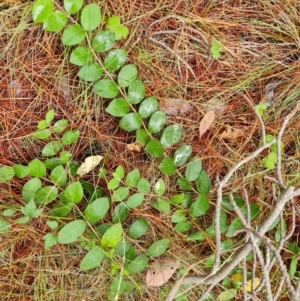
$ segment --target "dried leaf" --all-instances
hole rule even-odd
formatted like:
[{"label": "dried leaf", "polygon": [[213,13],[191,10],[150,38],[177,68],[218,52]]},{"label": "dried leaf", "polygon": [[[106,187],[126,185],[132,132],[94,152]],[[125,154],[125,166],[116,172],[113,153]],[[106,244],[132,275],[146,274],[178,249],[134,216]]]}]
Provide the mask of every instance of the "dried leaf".
[{"label": "dried leaf", "polygon": [[86,158],[85,160],[80,166],[77,171],[77,174],[80,176],[82,176],[86,174],[95,168],[100,162],[103,158],[103,156],[97,155],[95,156],[91,156]]},{"label": "dried leaf", "polygon": [[211,110],[215,111],[216,115],[221,115],[225,111],[226,105],[223,100],[222,100],[219,98],[213,98],[211,99],[205,103],[201,104],[201,106],[205,111],[206,112],[213,111]]},{"label": "dried leaf", "polygon": [[199,136],[201,137],[209,128],[212,124],[216,116],[215,111],[210,111],[206,113],[202,119],[199,126]]},{"label": "dried leaf", "polygon": [[136,141],[136,142],[129,144],[127,144],[127,149],[130,151],[135,151],[140,152],[142,149],[142,147],[140,143]]},{"label": "dried leaf", "polygon": [[179,265],[179,260],[173,259],[166,259],[162,260],[156,260],[148,270],[146,276],[146,283],[147,287],[157,287],[162,285],[168,281],[170,279],[177,269]]},{"label": "dried leaf", "polygon": [[237,129],[227,126],[226,130],[225,130],[221,133],[220,137],[226,140],[234,140],[242,136],[243,134],[243,132],[241,130]]},{"label": "dried leaf", "polygon": [[247,281],[246,287],[245,288],[246,292],[252,292],[252,283],[253,285],[253,290],[254,290],[259,286],[261,279],[259,278],[255,278],[252,280]]},{"label": "dried leaf", "polygon": [[20,95],[22,91],[22,86],[17,79],[16,80],[12,80],[9,84],[8,87],[10,90],[10,94],[11,96],[15,96],[16,97]]},{"label": "dried leaf", "polygon": [[178,113],[183,114],[187,113],[191,108],[191,106],[187,101],[175,98],[166,98],[168,99],[164,99],[160,104],[160,109],[164,111],[166,114],[167,115],[172,116],[176,116]]}]

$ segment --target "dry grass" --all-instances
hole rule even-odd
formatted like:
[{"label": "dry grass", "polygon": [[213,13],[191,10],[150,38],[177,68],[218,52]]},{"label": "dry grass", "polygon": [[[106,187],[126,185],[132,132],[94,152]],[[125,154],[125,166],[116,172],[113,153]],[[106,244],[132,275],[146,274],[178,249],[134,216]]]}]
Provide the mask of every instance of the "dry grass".
[{"label": "dry grass", "polygon": [[[217,1],[113,0],[100,3],[103,13],[117,14],[130,29],[130,37],[123,45],[129,52],[129,61],[136,64],[139,69],[139,76],[145,81],[147,94],[157,97],[162,104],[165,99],[173,98],[185,100],[192,107],[188,113],[170,117],[168,123],[180,123],[184,129],[184,141],[193,146],[193,152],[201,157],[204,168],[213,180],[216,175],[222,176],[235,163],[255,149],[260,144],[260,126],[248,104],[233,89],[244,91],[255,105],[265,98],[264,88],[270,83],[278,83],[275,89],[274,106],[266,111],[264,118],[267,132],[275,136],[283,119],[299,100],[300,83],[299,79],[300,35],[300,1],[231,0]],[[69,51],[61,45],[60,34],[44,33],[41,26],[32,24],[30,8],[32,1],[6,1],[0,8],[0,165],[25,164],[34,158],[39,158],[43,144],[30,137],[38,121],[44,118],[46,112],[53,107],[57,118],[67,118],[72,128],[80,128],[81,138],[71,150],[75,160],[81,160],[94,141],[98,142],[102,152],[107,153],[106,168],[110,173],[119,164],[128,172],[134,168],[139,168],[143,176],[153,183],[160,175],[155,161],[145,155],[128,151],[125,145],[135,140],[132,135],[117,129],[118,121],[103,111],[107,103],[93,96],[90,87],[76,78],[77,68],[68,63]],[[7,301],[26,300],[106,300],[110,270],[105,266],[98,270],[84,273],[79,270],[79,264],[86,251],[80,246],[56,246],[48,252],[44,252],[42,236],[47,233],[46,218],[42,218],[26,227],[15,224],[8,237],[3,237],[0,242],[0,298]],[[148,201],[141,208],[135,209],[123,226],[128,227],[136,217],[144,216],[151,226],[147,236],[138,242],[132,241],[139,252],[144,252],[155,239],[169,237],[172,241],[168,252],[182,261],[185,266],[199,262],[193,271],[198,273],[205,269],[204,261],[214,248],[214,241],[209,237],[201,243],[185,242],[182,234],[174,234],[170,216],[158,214]],[[239,194],[242,186],[247,188],[252,202],[262,199],[267,203],[271,203],[271,184],[262,179],[266,173],[259,159],[246,166],[236,175],[229,190]],[[299,134],[300,114],[289,125],[284,141],[283,173],[289,184],[299,184],[300,164],[300,138]],[[200,139],[198,133],[199,123],[204,113],[202,104],[216,96],[226,104],[225,110],[216,120],[209,131]],[[24,181],[15,179],[8,185],[0,184],[0,209],[23,204],[20,193]],[[163,300],[159,289],[148,289],[143,286],[144,273],[135,279],[141,288],[134,295],[125,295],[123,300]],[[209,53],[210,44],[213,39],[220,41],[224,49],[219,60],[212,59]],[[228,126],[242,132],[238,139],[224,140],[220,135]],[[194,221],[194,229],[203,230],[212,224],[212,217],[205,216]],[[169,196],[177,193],[176,181],[170,177],[168,190]],[[188,290],[188,300],[196,300],[201,287]],[[263,210],[257,220],[262,220],[267,212]],[[300,239],[296,236],[291,239],[298,244]],[[212,196],[211,201],[212,214],[214,201]],[[122,259],[115,257],[116,263]],[[284,290],[282,300],[286,300]]]}]

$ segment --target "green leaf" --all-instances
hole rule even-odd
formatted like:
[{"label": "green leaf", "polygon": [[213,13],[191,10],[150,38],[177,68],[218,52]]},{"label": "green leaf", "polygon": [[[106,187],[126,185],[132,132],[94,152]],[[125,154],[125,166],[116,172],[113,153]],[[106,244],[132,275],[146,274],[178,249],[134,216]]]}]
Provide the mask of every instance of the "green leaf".
[{"label": "green leaf", "polygon": [[16,223],[21,224],[26,224],[30,219],[30,217],[28,216],[24,216],[16,220]]},{"label": "green leaf", "polygon": [[136,138],[137,142],[143,146],[147,144],[149,142],[150,138],[146,130],[144,129],[138,129],[136,132]]},{"label": "green leaf", "polygon": [[298,255],[300,250],[300,249],[296,243],[294,241],[293,243],[289,243],[288,248],[288,250],[295,254],[296,255]]},{"label": "green leaf", "polygon": [[297,270],[297,262],[298,264],[297,256],[293,256],[291,262],[290,261],[290,266],[289,273],[292,278],[294,277]]},{"label": "green leaf", "polygon": [[126,185],[129,187],[136,187],[137,184],[140,179],[140,174],[139,169],[135,169],[133,170],[127,174],[125,181]]},{"label": "green leaf", "polygon": [[190,182],[185,178],[178,178],[177,181],[177,183],[180,189],[183,190],[192,190],[192,186]]},{"label": "green leaf", "polygon": [[158,210],[164,213],[169,213],[171,209],[170,204],[169,202],[161,198],[159,198],[154,204],[153,202],[153,207]]},{"label": "green leaf", "polygon": [[139,80],[134,80],[129,86],[128,90],[127,99],[129,103],[136,104],[140,103],[143,99],[145,95],[145,86],[143,81]]},{"label": "green leaf", "polygon": [[152,257],[157,257],[165,253],[169,245],[169,239],[162,239],[153,243],[147,250],[147,254]]},{"label": "green leaf", "polygon": [[156,98],[154,97],[148,97],[143,100],[144,101],[140,104],[138,113],[143,117],[141,118],[147,118],[149,117],[158,110],[158,102]]},{"label": "green leaf", "polygon": [[22,199],[26,202],[28,203],[30,200],[34,199],[36,193],[41,187],[41,181],[37,178],[32,178],[25,183],[22,189]]},{"label": "green leaf", "polygon": [[65,185],[67,181],[67,174],[63,166],[62,165],[58,165],[60,166],[57,166],[51,171],[50,178],[53,182],[54,184],[59,186],[61,187]]},{"label": "green leaf", "polygon": [[162,111],[156,111],[150,118],[148,126],[148,131],[153,134],[155,134],[161,131],[165,125],[166,123],[166,114]]},{"label": "green leaf", "polygon": [[118,223],[113,225],[103,234],[101,241],[101,245],[107,247],[115,247],[121,241],[123,233],[122,227],[120,223]]},{"label": "green leaf", "polygon": [[48,123],[46,120],[42,120],[38,122],[37,129],[42,130],[46,129],[49,125],[49,121]]},{"label": "green leaf", "polygon": [[95,246],[90,250],[89,251],[82,260],[80,264],[80,270],[84,271],[91,270],[91,269],[99,267],[104,257],[104,253],[103,252],[100,248]]},{"label": "green leaf", "polygon": [[70,58],[70,62],[75,65],[79,66],[83,66],[88,64],[92,58],[92,53],[87,46],[77,46],[71,53]]},{"label": "green leaf", "polygon": [[185,211],[183,209],[179,209],[177,210],[172,214],[171,218],[171,222],[174,223],[178,223],[186,220]]},{"label": "green leaf", "polygon": [[36,192],[34,200],[35,200],[36,204],[41,204],[45,205],[55,200],[58,194],[58,189],[54,186],[46,186],[40,189]]},{"label": "green leaf", "polygon": [[58,120],[53,126],[53,129],[52,129],[54,133],[59,133],[65,130],[68,124],[68,120],[64,119],[60,119],[62,120]]},{"label": "green leaf", "polygon": [[49,156],[53,156],[61,150],[62,146],[61,142],[57,140],[54,140],[48,143],[44,146],[42,151],[42,155],[46,157]]},{"label": "green leaf", "polygon": [[123,256],[128,252],[131,247],[131,243],[128,241],[120,241],[120,242],[116,247],[116,252],[119,256]]},{"label": "green leaf", "polygon": [[[234,210],[233,206],[231,205],[230,198],[229,196],[224,196],[222,200],[222,206],[225,210],[232,211]],[[241,208],[243,207],[245,203],[243,199],[237,196],[235,196],[233,197],[236,204],[239,208]]]},{"label": "green leaf", "polygon": [[106,112],[115,117],[122,117],[127,114],[130,110],[130,107],[128,103],[125,99],[121,98],[115,98],[110,102],[108,106],[105,110]]},{"label": "green leaf", "polygon": [[67,224],[59,231],[58,236],[58,242],[62,244],[68,244],[74,242],[80,238],[84,232],[86,228],[86,222],[83,220],[77,220],[70,222]]},{"label": "green leaf", "polygon": [[268,156],[263,159],[262,158],[262,162],[265,168],[268,170],[274,169],[277,161],[277,154],[274,152],[270,152],[268,155]]},{"label": "green leaf", "polygon": [[138,274],[144,270],[144,269],[148,264],[148,257],[145,255],[147,254],[142,254],[138,256],[134,259],[134,260],[130,262],[128,266],[126,268],[127,271],[130,276],[137,274]]},{"label": "green leaf", "polygon": [[196,180],[199,176],[201,172],[202,168],[202,164],[201,159],[197,156],[196,156],[189,162],[186,169],[185,174],[186,179],[191,182]]},{"label": "green leaf", "polygon": [[123,49],[117,49],[110,51],[108,55],[106,56],[104,60],[104,64],[107,70],[112,71],[114,71],[120,68],[125,64],[127,57],[127,51]]},{"label": "green leaf", "polygon": [[164,151],[162,146],[159,140],[155,139],[151,139],[147,144],[145,148],[145,151],[150,155],[155,158],[162,156]]},{"label": "green leaf", "polygon": [[160,179],[158,179],[154,187],[154,192],[158,195],[163,195],[166,189],[166,186],[164,181],[161,177]]},{"label": "green leaf", "polygon": [[80,184],[79,180],[68,185],[64,191],[64,196],[66,199],[67,200],[72,203],[78,203],[82,200],[83,196],[83,189],[81,183]]},{"label": "green leaf", "polygon": [[[253,220],[259,213],[261,209],[261,206],[257,204],[253,203],[250,203],[249,207],[250,211],[250,219]],[[247,216],[247,207],[246,205],[242,207],[242,211],[245,217]]]},{"label": "green leaf", "polygon": [[37,0],[33,5],[32,9],[32,13],[33,21],[36,23],[41,23],[47,20],[52,13],[53,11],[53,0]]},{"label": "green leaf", "polygon": [[65,200],[56,204],[52,209],[50,215],[52,217],[63,217],[67,216],[72,209],[73,205],[74,204],[66,200]]},{"label": "green leaf", "polygon": [[43,24],[43,28],[45,31],[56,32],[62,30],[63,28],[66,24],[68,20],[68,18],[66,14],[64,12],[60,11],[54,11],[49,17],[49,18],[45,20]]},{"label": "green leaf", "polygon": [[186,193],[185,192],[184,197],[181,203],[182,207],[187,208],[189,208],[192,202],[192,198],[191,193]]},{"label": "green leaf", "polygon": [[209,201],[206,194],[200,194],[192,204],[190,207],[190,212],[191,216],[196,217],[197,217],[201,216],[205,214],[209,208]]},{"label": "green leaf", "polygon": [[92,48],[97,52],[104,52],[112,48],[115,42],[115,34],[109,31],[99,31],[95,36],[92,41]]},{"label": "green leaf", "polygon": [[79,137],[79,130],[77,129],[73,130],[70,130],[63,134],[62,138],[61,139],[62,143],[65,145],[70,145],[77,141],[77,140]]},{"label": "green leaf", "polygon": [[[256,110],[259,115],[262,116],[267,107],[266,103],[262,102],[261,102],[256,106]],[[271,141],[273,139],[272,137]]]},{"label": "green leaf", "polygon": [[127,207],[124,203],[119,203],[115,208],[112,215],[112,222],[116,224],[117,223],[121,223],[126,220],[127,217],[129,213],[129,209]]},{"label": "green leaf", "polygon": [[11,226],[8,221],[2,220],[0,218],[0,234],[5,234],[10,230]]},{"label": "green leaf", "polygon": [[30,217],[32,218],[36,218],[40,216],[43,210],[41,209],[36,209],[36,203],[35,205],[34,200],[30,200],[28,204],[26,204],[24,208],[22,205],[21,209],[21,213],[22,212],[24,216]]},{"label": "green leaf", "polygon": [[165,128],[161,136],[161,140],[160,140],[164,148],[167,148],[172,146],[180,141],[182,133],[182,129],[181,125],[177,124],[173,124]]},{"label": "green leaf", "polygon": [[120,25],[120,17],[118,16],[113,15],[113,16],[108,18],[106,25],[106,29],[107,29],[115,33],[116,39],[117,40],[119,40],[123,38],[127,38],[127,37],[129,33],[128,28],[122,25]]},{"label": "green leaf", "polygon": [[143,193],[149,193],[150,191],[150,183],[145,179],[143,178],[139,180],[137,184],[137,188],[138,192]]},{"label": "green leaf", "polygon": [[2,214],[3,216],[8,217],[13,215],[16,211],[12,209],[7,209],[3,211]]},{"label": "green leaf", "polygon": [[134,239],[137,239],[144,235],[148,230],[149,226],[148,223],[145,218],[141,217],[141,218],[136,219],[130,227],[128,233],[128,235]]},{"label": "green leaf", "polygon": [[120,182],[120,181],[116,179],[113,179],[109,181],[107,187],[109,190],[113,190],[117,188],[119,186]]},{"label": "green leaf", "polygon": [[200,194],[209,194],[210,190],[212,185],[211,180],[207,173],[203,170],[201,170],[200,174],[196,180],[196,182],[195,180],[197,190],[199,193]]},{"label": "green leaf", "polygon": [[46,114],[45,119],[48,124],[54,119],[55,113],[53,109],[49,110]]},{"label": "green leaf", "polygon": [[137,113],[129,113],[122,117],[119,123],[120,128],[126,131],[131,132],[129,131],[134,131],[140,128],[142,124],[142,120],[141,116]]},{"label": "green leaf", "polygon": [[98,81],[94,86],[93,91],[98,95],[105,98],[112,98],[116,97],[119,93],[118,87],[114,81],[106,79],[105,79]]},{"label": "green leaf", "polygon": [[101,21],[101,15],[100,10],[98,5],[94,3],[93,3],[86,5],[83,9],[81,13],[81,19],[80,17],[82,27],[87,31],[91,31],[95,29],[100,25]]},{"label": "green leaf", "polygon": [[176,166],[181,166],[185,164],[188,160],[189,159],[192,152],[192,149],[190,145],[184,145],[180,147],[179,147],[175,152],[173,156],[174,164]]},{"label": "green leaf", "polygon": [[176,166],[174,164],[174,160],[170,158],[164,158],[160,164],[159,163],[159,168],[162,173],[166,175],[172,175],[176,170]]},{"label": "green leaf", "polygon": [[33,134],[33,137],[40,140],[46,139],[50,137],[51,135],[51,131],[49,129],[46,129],[39,131]]},{"label": "green leaf", "polygon": [[64,29],[63,33],[62,38],[63,45],[69,46],[78,44],[82,42],[84,40],[86,32],[80,25],[73,24],[75,25],[70,25]]},{"label": "green leaf", "polygon": [[243,225],[240,219],[239,218],[235,218],[231,223],[229,226],[225,236],[230,238],[234,236],[234,232],[237,230],[242,228],[243,226]]},{"label": "green leaf", "polygon": [[125,174],[123,167],[120,164],[115,170],[114,174],[113,172],[113,177],[118,180],[119,180],[119,181],[123,179]]},{"label": "green leaf", "polygon": [[205,239],[205,235],[202,232],[198,231],[193,233],[192,233],[187,236],[186,240],[188,241],[192,240],[190,241],[198,241],[196,240],[203,241]]},{"label": "green leaf", "polygon": [[86,65],[82,66],[79,71],[77,75],[78,75],[78,77],[86,81],[95,81],[99,79],[102,76],[103,72],[102,68],[101,67],[98,63],[90,62]]},{"label": "green leaf", "polygon": [[109,288],[108,295],[108,300],[116,300],[120,298],[120,297],[124,292],[129,293],[135,288],[135,285],[128,281],[129,280],[124,279],[124,276],[118,275],[115,277],[114,277]]},{"label": "green leaf", "polygon": [[92,224],[100,220],[105,216],[108,211],[110,207],[110,203],[108,199],[109,198],[104,197],[103,198],[99,198],[95,200],[87,206],[84,212],[84,215],[88,222],[92,223]]},{"label": "green leaf", "polygon": [[179,194],[178,194],[171,197],[170,200],[171,203],[176,205],[181,204],[185,197],[185,194],[183,193]]},{"label": "green leaf", "polygon": [[227,301],[233,299],[237,294],[237,289],[229,289],[229,290],[222,292],[219,296],[219,301]]},{"label": "green leaf", "polygon": [[29,169],[29,175],[31,175],[33,177],[39,178],[45,176],[46,172],[46,168],[43,162],[42,162],[38,159],[32,159],[34,160],[30,161],[28,165]]},{"label": "green leaf", "polygon": [[44,243],[44,247],[46,251],[47,250],[51,248],[52,247],[57,244],[57,236],[53,233],[49,233],[43,236]]},{"label": "green leaf", "polygon": [[79,11],[83,4],[83,0],[64,0],[64,7],[66,11],[70,14],[73,14]]},{"label": "green leaf", "polygon": [[50,221],[50,220],[46,222],[47,226],[51,229],[57,229],[58,227],[58,222],[56,221]]},{"label": "green leaf", "polygon": [[126,206],[129,208],[135,208],[142,204],[142,203],[144,200],[144,194],[142,193],[136,193],[132,195],[131,195],[126,202]]},{"label": "green leaf", "polygon": [[175,225],[174,229],[179,232],[182,233],[184,233],[188,231],[192,225],[190,222],[182,221],[180,222],[179,222]]},{"label": "green leaf", "polygon": [[219,43],[220,42],[215,41],[212,41],[210,51],[211,54],[214,59],[219,59],[221,54],[219,53],[221,53],[223,49]]},{"label": "green leaf", "polygon": [[136,65],[132,64],[128,64],[121,69],[118,75],[118,83],[120,87],[127,87],[136,79],[137,75],[137,69]]},{"label": "green leaf", "polygon": [[44,161],[45,167],[46,165],[46,168],[51,170],[55,168],[55,167],[60,165],[63,164],[63,163],[60,158],[54,157],[52,158],[48,158]]},{"label": "green leaf", "polygon": [[14,169],[12,168],[14,167],[4,166],[2,167],[0,167],[0,183],[4,183],[8,182],[14,177],[15,173]]},{"label": "green leaf", "polygon": [[129,188],[127,187],[121,187],[117,189],[113,192],[112,198],[114,202],[119,202],[124,200],[129,194]]}]

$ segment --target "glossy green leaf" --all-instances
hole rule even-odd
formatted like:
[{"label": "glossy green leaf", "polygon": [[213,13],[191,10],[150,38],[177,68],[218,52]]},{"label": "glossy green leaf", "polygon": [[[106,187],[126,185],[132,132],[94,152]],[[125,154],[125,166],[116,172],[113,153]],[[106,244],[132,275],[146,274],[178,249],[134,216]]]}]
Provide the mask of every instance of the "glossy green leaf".
[{"label": "glossy green leaf", "polygon": [[159,168],[162,173],[166,175],[172,175],[176,170],[176,166],[174,164],[174,160],[170,158],[164,158],[160,164],[159,163]]},{"label": "glossy green leaf", "polygon": [[153,243],[147,250],[147,254],[152,257],[157,257],[165,253],[167,249],[169,246],[169,239],[162,239]]},{"label": "glossy green leaf", "polygon": [[135,169],[133,170],[126,175],[126,177],[125,182],[128,187],[136,187],[137,184],[140,179],[140,174],[139,169]]},{"label": "glossy green leaf", "polygon": [[166,123],[166,114],[162,111],[157,111],[151,115],[148,126],[148,131],[153,134],[155,134],[161,131],[164,127]]},{"label": "glossy green leaf", "polygon": [[136,138],[137,142],[143,146],[147,144],[150,141],[150,137],[145,129],[138,129],[136,132]]},{"label": "glossy green leaf", "polygon": [[58,189],[54,186],[47,186],[43,187],[36,192],[34,199],[36,204],[41,204],[45,205],[53,201],[57,198],[58,193]]},{"label": "glossy green leaf", "polygon": [[167,201],[161,198],[160,198],[155,202],[153,203],[153,207],[158,210],[164,213],[169,213],[171,209],[170,203]]},{"label": "glossy green leaf", "polygon": [[63,45],[69,46],[78,44],[82,42],[84,40],[86,32],[85,31],[80,25],[72,24],[74,25],[70,25],[64,29],[63,33],[62,38]]},{"label": "glossy green leaf", "polygon": [[34,199],[36,193],[41,187],[41,181],[37,178],[33,178],[29,180],[23,185],[22,192],[22,198],[27,204],[30,200]]},{"label": "glossy green leaf", "polygon": [[53,126],[53,132],[55,133],[59,133],[65,130],[68,124],[68,120],[64,119],[60,119],[62,120],[59,120],[56,122],[55,123]]},{"label": "glossy green leaf", "polygon": [[105,216],[108,211],[110,207],[110,203],[108,199],[109,198],[104,197],[96,199],[91,203],[87,206],[84,212],[84,215],[88,222],[92,223],[92,224],[100,220]]},{"label": "glossy green leaf", "polygon": [[178,178],[177,181],[177,183],[180,189],[183,190],[192,190],[192,186],[190,182],[185,178]]},{"label": "glossy green leaf", "polygon": [[129,194],[129,188],[127,187],[121,187],[117,189],[113,192],[112,198],[114,202],[119,202],[124,200]]},{"label": "glossy green leaf", "polygon": [[73,14],[79,11],[83,4],[83,0],[64,0],[64,7],[66,11],[70,14]]},{"label": "glossy green leaf", "polygon": [[209,208],[209,201],[206,194],[200,194],[192,204],[190,207],[190,212],[191,216],[196,217],[197,217],[201,216],[205,214]]},{"label": "glossy green leaf", "polygon": [[119,40],[127,37],[129,33],[128,28],[120,24],[120,17],[118,16],[112,15],[114,16],[109,17],[106,24],[106,28],[114,33],[116,37],[116,40]]},{"label": "glossy green leaf", "polygon": [[177,205],[182,203],[184,199],[185,195],[184,193],[180,193],[182,194],[178,194],[170,197],[170,202],[173,204]]},{"label": "glossy green leaf", "polygon": [[132,64],[130,64],[123,66],[118,75],[118,83],[120,87],[128,87],[137,77],[137,69],[136,65]]},{"label": "glossy green leaf", "polygon": [[46,168],[51,170],[55,168],[55,167],[60,165],[64,163],[59,159],[61,158],[53,157],[52,158],[48,158],[44,161],[45,167],[46,165]]},{"label": "glossy green leaf", "polygon": [[68,18],[66,14],[64,12],[60,11],[54,11],[49,17],[49,18],[45,20],[43,24],[43,28],[45,31],[56,32],[62,30],[65,25],[67,24]]},{"label": "glossy green leaf", "polygon": [[137,239],[144,235],[148,230],[149,226],[148,223],[145,218],[141,217],[141,218],[136,219],[130,227],[128,233],[128,235],[134,239]]},{"label": "glossy green leaf", "polygon": [[81,183],[80,184],[79,180],[68,185],[64,191],[64,196],[66,199],[67,200],[72,203],[78,203],[82,200],[83,196],[83,189]]},{"label": "glossy green leaf", "polygon": [[124,203],[119,203],[114,209],[112,216],[112,222],[115,223],[121,223],[127,219],[129,213],[129,209],[127,207]]},{"label": "glossy green leaf", "polygon": [[70,222],[67,224],[59,231],[58,236],[58,242],[62,244],[68,244],[76,241],[80,237],[81,237],[84,232],[86,228],[86,222],[83,220],[76,220],[71,222]]},{"label": "glossy green leaf", "polygon": [[145,96],[145,86],[143,81],[139,80],[134,80],[129,86],[127,96],[128,103],[129,102],[133,104],[137,104],[141,102]]},{"label": "glossy green leaf", "polygon": [[77,140],[79,137],[79,130],[77,129],[73,130],[70,130],[63,134],[62,138],[61,139],[62,143],[65,145],[70,145],[77,141]]},{"label": "glossy green leaf", "polygon": [[209,194],[212,184],[211,180],[208,174],[203,170],[201,170],[200,174],[196,180],[195,181],[197,190],[199,194]]},{"label": "glossy green leaf", "polygon": [[101,241],[101,245],[107,247],[115,247],[121,241],[123,234],[123,232],[122,227],[120,223],[118,223],[113,225],[103,234]]},{"label": "glossy green leaf", "polygon": [[38,0],[34,2],[32,9],[32,13],[33,21],[36,23],[41,23],[47,20],[52,13],[53,11],[53,0]]},{"label": "glossy green leaf", "polygon": [[139,180],[137,184],[137,188],[138,192],[143,193],[149,193],[150,191],[150,183],[145,179],[143,178]]},{"label": "glossy green leaf", "polygon": [[95,246],[90,250],[89,251],[82,260],[80,264],[80,270],[85,271],[93,269],[99,267],[104,257],[104,255],[103,251],[99,248]]},{"label": "glossy green leaf", "polygon": [[144,194],[142,193],[136,193],[132,195],[131,195],[126,202],[126,206],[129,208],[135,208],[142,204],[142,203],[144,200]]},{"label": "glossy green leaf", "polygon": [[120,128],[126,131],[131,132],[129,131],[134,131],[140,128],[142,124],[142,120],[141,116],[137,113],[129,113],[122,117],[119,123]]},{"label": "glossy green leaf", "polygon": [[4,167],[0,167],[0,183],[4,183],[8,182],[14,177],[15,173],[14,169],[12,167],[6,166],[2,166]]},{"label": "glossy green leaf", "polygon": [[181,209],[176,210],[172,215],[171,218],[171,222],[174,223],[178,223],[186,220],[186,215],[185,210]]},{"label": "glossy green leaf", "polygon": [[34,138],[41,140],[49,138],[51,135],[51,131],[48,129],[43,129],[45,130],[38,131],[35,133],[33,135]]},{"label": "glossy green leaf", "polygon": [[125,64],[127,57],[127,51],[123,49],[117,49],[110,51],[104,60],[104,64],[107,70],[112,71],[114,71],[120,68]]},{"label": "glossy green leaf", "polygon": [[79,66],[83,66],[88,64],[92,58],[92,53],[87,46],[77,46],[71,53],[70,58],[70,62],[75,65]]},{"label": "glossy green leaf", "polygon": [[186,179],[191,182],[196,180],[199,176],[201,172],[202,168],[202,164],[201,159],[197,156],[196,156],[189,162],[186,169],[185,174]]},{"label": "glossy green leaf", "polygon": [[104,79],[99,81],[94,85],[93,91],[98,95],[105,98],[112,98],[116,97],[119,93],[118,87],[114,81],[108,79]]},{"label": "glossy green leaf", "polygon": [[163,155],[164,150],[159,140],[155,139],[151,139],[147,144],[145,148],[145,151],[150,155],[155,158],[160,157]]},{"label": "glossy green leaf", "polygon": [[115,98],[110,102],[108,106],[105,110],[106,112],[115,117],[122,117],[126,115],[130,110],[130,107],[128,103],[125,99],[121,98]]},{"label": "glossy green leaf", "polygon": [[34,160],[30,161],[28,165],[29,169],[29,175],[31,175],[33,177],[39,178],[45,176],[46,172],[46,168],[43,162],[42,162],[38,159],[32,159]]},{"label": "glossy green leaf", "polygon": [[147,118],[149,117],[158,110],[158,102],[156,98],[154,97],[146,97],[142,102],[139,107],[139,113],[142,117],[143,118]]},{"label": "glossy green leaf", "polygon": [[185,164],[189,159],[192,152],[192,149],[190,145],[184,145],[180,147],[175,151],[175,152],[173,156],[174,164],[176,166],[181,166]]},{"label": "glossy green leaf", "polygon": [[182,221],[180,222],[178,222],[174,227],[175,230],[181,233],[185,233],[186,232],[191,228],[192,224],[190,222]]},{"label": "glossy green leaf", "polygon": [[148,256],[147,258],[146,254],[142,254],[138,256],[137,256],[134,260],[130,262],[126,268],[127,271],[130,276],[137,274],[138,274],[144,270],[144,269],[148,264]]},{"label": "glossy green leaf", "polygon": [[82,66],[79,71],[77,75],[78,75],[78,77],[86,81],[95,81],[99,79],[103,74],[103,71],[101,66],[97,63],[93,62],[90,62],[86,65]]},{"label": "glossy green leaf", "polygon": [[181,125],[177,124],[172,124],[174,125],[167,126],[164,130],[161,136],[161,138],[160,140],[163,146],[163,147],[167,148],[172,146],[180,141],[182,134],[182,129]]},{"label": "glossy green leaf", "polygon": [[99,31],[95,36],[92,41],[92,48],[97,52],[104,52],[112,48],[115,42],[115,34],[109,31]]},{"label": "glossy green leaf", "polygon": [[86,5],[82,10],[80,19],[82,27],[87,31],[91,31],[95,29],[100,25],[101,19],[101,13],[98,5],[94,3],[93,3]]},{"label": "glossy green leaf", "polygon": [[62,146],[61,142],[58,140],[54,140],[50,142],[49,142],[44,146],[42,150],[42,154],[44,157],[53,156],[59,152],[61,150]]},{"label": "glossy green leaf", "polygon": [[164,181],[161,177],[160,179],[158,179],[154,187],[154,192],[158,195],[163,195],[166,189],[166,186]]}]

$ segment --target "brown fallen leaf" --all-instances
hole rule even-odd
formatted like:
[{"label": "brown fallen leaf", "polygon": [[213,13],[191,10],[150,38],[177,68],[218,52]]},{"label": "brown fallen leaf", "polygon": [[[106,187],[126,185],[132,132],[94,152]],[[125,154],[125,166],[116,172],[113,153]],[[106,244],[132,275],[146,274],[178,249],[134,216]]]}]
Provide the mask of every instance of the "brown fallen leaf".
[{"label": "brown fallen leaf", "polygon": [[132,144],[127,144],[127,149],[130,151],[135,151],[140,152],[142,149],[142,147],[140,143],[136,141],[137,142],[130,143]]},{"label": "brown fallen leaf", "polygon": [[199,135],[200,137],[209,129],[213,122],[216,116],[216,114],[214,110],[206,113],[202,119],[199,126]]},{"label": "brown fallen leaf", "polygon": [[84,162],[81,164],[76,173],[80,176],[82,176],[86,174],[96,167],[100,162],[103,158],[103,156],[97,155],[95,156],[91,156],[86,158]]},{"label": "brown fallen leaf", "polygon": [[215,111],[216,115],[222,115],[225,110],[226,106],[225,102],[222,99],[218,98],[212,98],[205,103],[201,104],[201,106],[205,111],[206,112],[213,111],[211,110]]},{"label": "brown fallen leaf", "polygon": [[146,283],[147,287],[157,287],[162,285],[168,281],[170,279],[177,269],[179,265],[179,260],[173,259],[165,259],[161,260],[157,260],[153,262],[152,266],[148,270],[146,276]]},{"label": "brown fallen leaf", "polygon": [[172,116],[176,116],[178,113],[183,114],[187,113],[191,108],[191,105],[185,100],[174,98],[165,98],[160,104],[160,109],[164,111],[166,114],[167,115]]},{"label": "brown fallen leaf", "polygon": [[227,126],[226,130],[223,131],[219,136],[225,140],[234,140],[242,136],[243,134],[244,133],[240,130],[232,127]]}]

